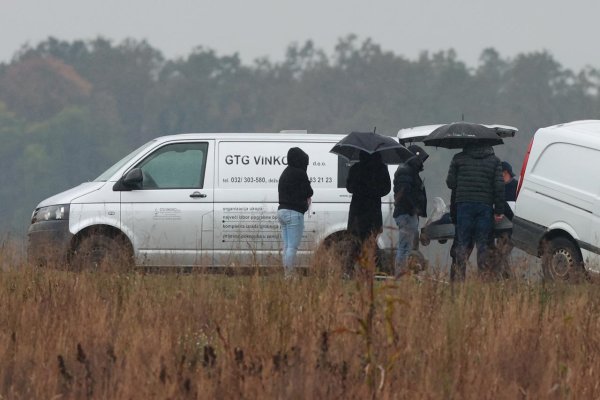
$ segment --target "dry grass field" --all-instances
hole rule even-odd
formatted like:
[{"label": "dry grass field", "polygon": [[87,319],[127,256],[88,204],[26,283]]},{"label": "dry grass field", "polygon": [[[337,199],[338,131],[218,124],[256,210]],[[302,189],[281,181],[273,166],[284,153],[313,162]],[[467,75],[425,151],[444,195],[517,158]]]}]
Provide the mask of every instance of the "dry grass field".
[{"label": "dry grass field", "polygon": [[482,282],[475,279],[457,285],[409,276],[397,281],[371,282],[368,272],[352,280],[340,279],[334,262],[325,256],[315,262],[321,272],[285,281],[280,274],[237,276],[206,274],[186,274],[74,272],[26,267],[20,256],[2,250],[0,280],[0,399],[238,399],[242,398],[317,399],[375,398],[380,399],[481,399],[600,398],[600,290],[595,284],[563,285],[530,284],[518,281]]}]

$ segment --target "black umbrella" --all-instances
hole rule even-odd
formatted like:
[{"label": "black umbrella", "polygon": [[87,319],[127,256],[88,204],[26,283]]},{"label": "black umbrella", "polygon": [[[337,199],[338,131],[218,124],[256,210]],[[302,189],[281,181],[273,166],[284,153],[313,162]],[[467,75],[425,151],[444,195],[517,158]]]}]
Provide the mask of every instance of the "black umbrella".
[{"label": "black umbrella", "polygon": [[329,152],[342,156],[350,162],[354,162],[359,161],[361,151],[371,154],[376,153],[380,154],[383,162],[387,164],[399,164],[404,162],[415,155],[391,137],[371,132],[352,132],[338,142]]},{"label": "black umbrella", "polygon": [[478,144],[494,146],[494,145],[503,144],[503,140],[499,136],[495,129],[479,124],[463,122],[457,122],[449,124],[443,125],[437,128],[428,135],[423,141],[427,146],[433,146],[453,149],[454,148],[462,148],[472,144]]}]

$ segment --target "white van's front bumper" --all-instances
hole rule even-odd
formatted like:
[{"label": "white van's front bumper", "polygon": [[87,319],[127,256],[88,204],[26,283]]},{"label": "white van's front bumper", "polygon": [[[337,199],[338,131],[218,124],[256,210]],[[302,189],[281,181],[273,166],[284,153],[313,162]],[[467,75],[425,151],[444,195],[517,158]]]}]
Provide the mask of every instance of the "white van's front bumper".
[{"label": "white van's front bumper", "polygon": [[42,221],[31,224],[28,231],[28,245],[27,252],[29,262],[38,265],[47,265],[51,263],[63,264],[67,262],[73,235],[69,230],[69,220],[53,220],[51,221]]}]

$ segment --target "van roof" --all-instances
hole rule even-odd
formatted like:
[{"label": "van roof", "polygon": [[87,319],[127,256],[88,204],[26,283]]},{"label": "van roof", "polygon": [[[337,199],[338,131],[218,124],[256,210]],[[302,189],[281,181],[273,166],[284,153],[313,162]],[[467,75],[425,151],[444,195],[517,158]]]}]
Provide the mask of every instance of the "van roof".
[{"label": "van roof", "polygon": [[542,129],[562,129],[566,128],[570,130],[586,134],[591,134],[598,135],[600,132],[600,120],[579,120],[573,121],[567,123],[563,123],[547,127]]},{"label": "van roof", "polygon": [[213,139],[220,140],[224,139],[233,140],[241,140],[241,141],[250,139],[271,140],[309,140],[338,141],[345,137],[345,134],[298,133],[278,133],[240,132],[236,133],[230,132],[232,133],[186,133],[157,137],[155,140],[162,142],[167,141],[187,139]]}]

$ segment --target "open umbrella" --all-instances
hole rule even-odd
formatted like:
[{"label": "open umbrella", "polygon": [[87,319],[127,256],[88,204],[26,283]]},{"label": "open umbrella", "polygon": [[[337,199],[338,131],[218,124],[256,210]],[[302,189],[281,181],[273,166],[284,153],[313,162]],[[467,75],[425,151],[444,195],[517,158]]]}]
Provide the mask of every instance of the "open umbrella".
[{"label": "open umbrella", "polygon": [[383,162],[387,164],[399,164],[404,162],[415,155],[391,137],[371,132],[352,132],[338,142],[329,152],[340,155],[350,162],[354,162],[359,161],[360,152],[363,151],[370,154],[376,153],[380,154]]},{"label": "open umbrella", "polygon": [[[445,124],[436,124],[434,125],[428,125],[405,128],[400,129],[397,134],[397,137],[400,143],[406,146],[411,143],[418,142],[422,142],[431,132]],[[499,137],[503,139],[509,137],[514,137],[518,131],[517,127],[495,124],[481,124],[487,127],[494,129]]]},{"label": "open umbrella", "polygon": [[503,140],[499,136],[496,129],[484,125],[464,122],[456,122],[450,124],[442,125],[431,132],[428,136],[423,139],[423,143],[428,146],[433,146],[453,149],[454,148],[463,148],[471,144],[480,144],[494,146],[494,145],[503,144]]}]

